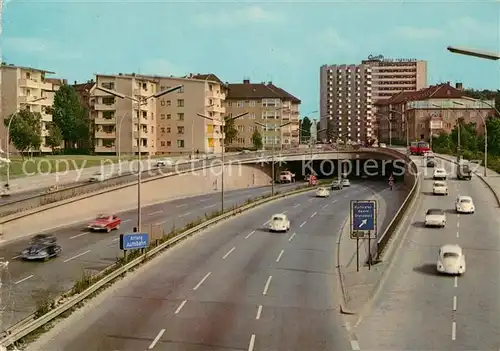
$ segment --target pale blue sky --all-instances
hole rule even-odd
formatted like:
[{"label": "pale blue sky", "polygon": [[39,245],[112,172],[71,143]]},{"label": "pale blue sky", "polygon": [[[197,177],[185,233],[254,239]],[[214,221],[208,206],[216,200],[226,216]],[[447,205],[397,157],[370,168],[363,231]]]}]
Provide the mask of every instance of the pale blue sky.
[{"label": "pale blue sky", "polygon": [[302,114],[319,108],[319,69],[322,64],[356,63],[372,54],[382,54],[387,57],[428,59],[429,83],[462,81],[466,87],[500,89],[500,65],[495,62],[450,54],[445,50],[448,45],[474,47],[497,52],[500,45],[500,1],[471,0],[461,1],[303,1],[196,1],[74,1],[10,0],[4,5],[2,47],[3,61],[55,71],[58,77],[81,81],[92,78],[94,73],[132,72],[181,75],[188,73],[216,73],[223,81],[238,82],[245,78],[258,82],[269,80],[302,99]]}]

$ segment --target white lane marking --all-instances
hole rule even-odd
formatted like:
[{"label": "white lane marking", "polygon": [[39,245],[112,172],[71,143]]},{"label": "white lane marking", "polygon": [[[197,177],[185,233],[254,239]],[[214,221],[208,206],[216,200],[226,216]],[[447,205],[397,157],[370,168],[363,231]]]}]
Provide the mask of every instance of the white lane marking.
[{"label": "white lane marking", "polygon": [[164,224],[165,222],[166,224],[166,220],[164,221],[163,221],[155,223],[156,226],[160,226]]},{"label": "white lane marking", "polygon": [[352,350],[358,351],[362,350],[360,348],[359,342],[356,340],[352,340],[350,341]]},{"label": "white lane marking", "polygon": [[179,216],[179,218],[181,218],[187,216],[191,214],[191,212],[188,212],[184,214]]},{"label": "white lane marking", "polygon": [[456,323],[454,320],[452,323],[452,340],[456,340]]},{"label": "white lane marking", "polygon": [[132,221],[132,219],[125,219],[127,220],[123,220],[122,223],[126,223]]},{"label": "white lane marking", "polygon": [[317,215],[317,212],[315,212],[309,217],[312,218]]},{"label": "white lane marking", "polygon": [[457,218],[460,218],[460,214],[458,212],[457,214]]},{"label": "white lane marking", "polygon": [[300,226],[302,228],[307,222],[308,221],[304,221]]},{"label": "white lane marking", "polygon": [[456,236],[458,239],[459,237],[459,231],[457,231]]},{"label": "white lane marking", "polygon": [[256,320],[259,320],[261,316],[263,306],[261,305],[259,305],[258,308],[256,318]]},{"label": "white lane marking", "polygon": [[453,299],[453,303],[452,310],[455,311],[457,310],[457,296],[454,296]]},{"label": "white lane marking", "polygon": [[284,250],[281,250],[281,251],[278,256],[276,260],[276,262],[279,262],[284,252]]},{"label": "white lane marking", "polygon": [[283,211],[282,214],[285,214],[289,211],[285,210],[287,211]]},{"label": "white lane marking", "polygon": [[307,201],[311,202],[315,200],[315,199],[316,198],[312,198]]},{"label": "white lane marking", "polygon": [[269,277],[266,283],[264,288],[263,295],[267,295],[267,292],[269,288],[270,282],[271,284],[272,276],[269,276]]},{"label": "white lane marking", "polygon": [[270,223],[272,221],[270,220],[266,221],[264,224],[263,222],[263,226],[264,226]]},{"label": "white lane marking", "polygon": [[253,351],[255,342],[255,334],[252,334],[250,340],[249,344],[248,351]]},{"label": "white lane marking", "polygon": [[291,242],[295,236],[296,234],[297,233],[293,233],[290,237],[288,241]]},{"label": "white lane marking", "polygon": [[26,277],[15,282],[14,284],[16,285],[21,283],[33,277],[33,275],[30,275]]},{"label": "white lane marking", "polygon": [[176,208],[182,208],[188,206],[187,204],[183,204],[176,206]]},{"label": "white lane marking", "polygon": [[161,210],[157,210],[159,211],[155,211],[148,214],[150,216],[162,213],[164,212]]},{"label": "white lane marking", "polygon": [[69,258],[63,261],[65,263],[66,263],[72,260],[82,256],[92,251],[90,250],[88,250],[79,254]]},{"label": "white lane marking", "polygon": [[332,203],[332,204],[337,202],[337,200],[333,200]]},{"label": "white lane marking", "polygon": [[292,207],[295,208],[296,208],[300,206],[302,204],[297,204]]},{"label": "white lane marking", "polygon": [[234,247],[226,253],[222,258],[222,259],[226,259],[235,249],[235,247]]},{"label": "white lane marking", "polygon": [[459,228],[459,222],[457,222],[457,228]]},{"label": "white lane marking", "polygon": [[330,204],[327,204],[322,207],[323,210],[327,208],[329,205]]},{"label": "white lane marking", "polygon": [[160,339],[165,332],[166,331],[165,329],[161,329],[160,331],[153,341],[149,346],[148,348],[149,350],[153,349]]},{"label": "white lane marking", "polygon": [[214,204],[207,206],[203,207],[203,209],[206,209],[216,206],[216,204]]},{"label": "white lane marking", "polygon": [[182,301],[174,313],[177,314],[179,313],[187,302],[187,300],[183,300],[185,301]]},{"label": "white lane marking", "polygon": [[112,240],[112,242],[116,242],[120,240],[120,238],[116,238]]},{"label": "white lane marking", "polygon": [[246,239],[247,239],[255,233],[255,231],[253,231],[249,233],[245,238]]},{"label": "white lane marking", "polygon": [[458,278],[456,275],[454,278],[454,287],[457,288],[458,286]]},{"label": "white lane marking", "polygon": [[17,259],[21,257],[23,255],[17,255],[13,257],[11,258],[13,259]]},{"label": "white lane marking", "polygon": [[345,197],[343,198],[347,198],[349,195],[349,194],[347,194],[343,196]]},{"label": "white lane marking", "polygon": [[213,199],[209,198],[207,199],[200,199],[199,202],[205,202]]},{"label": "white lane marking", "polygon": [[211,272],[208,272],[200,281],[193,289],[194,291],[198,289],[211,274]]},{"label": "white lane marking", "polygon": [[82,236],[89,234],[91,233],[89,232],[84,232],[79,234],[69,237],[71,238],[68,239],[72,239]]}]

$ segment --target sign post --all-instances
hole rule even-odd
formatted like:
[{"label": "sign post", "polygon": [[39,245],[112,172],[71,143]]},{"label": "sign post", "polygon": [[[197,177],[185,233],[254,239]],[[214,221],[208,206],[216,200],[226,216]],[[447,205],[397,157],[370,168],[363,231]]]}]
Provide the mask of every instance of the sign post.
[{"label": "sign post", "polygon": [[357,270],[359,273],[359,239],[368,239],[368,261],[369,269],[371,269],[371,239],[376,239],[377,235],[377,200],[351,200],[350,213],[351,235],[351,239],[356,239]]},{"label": "sign post", "polygon": [[150,241],[148,233],[133,233],[129,234],[121,234],[120,237],[119,244],[120,250],[124,251],[124,257],[126,257],[127,251],[130,250],[140,249],[142,250],[146,249],[149,245]]},{"label": "sign post", "polygon": [[389,185],[391,190],[393,190],[394,182],[394,178],[392,174],[391,174],[389,178]]}]

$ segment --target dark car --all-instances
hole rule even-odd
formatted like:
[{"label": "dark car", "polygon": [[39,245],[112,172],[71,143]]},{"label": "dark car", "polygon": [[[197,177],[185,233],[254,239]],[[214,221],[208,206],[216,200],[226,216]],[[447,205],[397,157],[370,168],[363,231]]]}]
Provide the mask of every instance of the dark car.
[{"label": "dark car", "polygon": [[436,160],[432,158],[431,158],[427,160],[426,165],[428,167],[432,168],[436,166],[437,164]]},{"label": "dark car", "polygon": [[458,166],[457,173],[457,178],[460,180],[471,180],[472,176],[472,171],[469,166],[470,165],[462,164]]},{"label": "dark car", "polygon": [[331,184],[331,189],[334,190],[341,190],[343,187],[342,181],[338,180],[334,180]]},{"label": "dark car", "polygon": [[61,247],[58,245],[55,237],[50,235],[36,235],[31,241],[28,247],[23,251],[21,255],[23,259],[28,260],[47,260],[51,258],[59,255],[61,251]]}]

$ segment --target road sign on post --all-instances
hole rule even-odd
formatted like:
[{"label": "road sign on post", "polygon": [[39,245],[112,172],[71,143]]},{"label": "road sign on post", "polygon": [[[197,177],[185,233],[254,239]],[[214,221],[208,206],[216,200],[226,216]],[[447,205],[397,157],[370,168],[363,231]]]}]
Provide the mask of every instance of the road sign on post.
[{"label": "road sign on post", "polygon": [[351,238],[354,239],[375,239],[377,235],[377,204],[376,200],[351,200],[351,213],[350,217],[351,223]]}]

